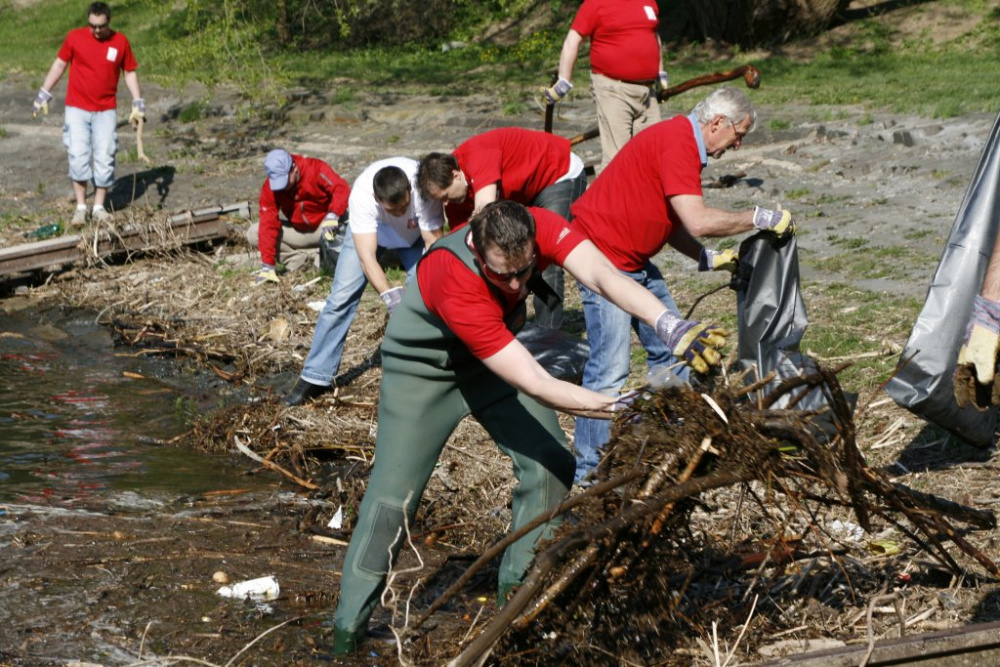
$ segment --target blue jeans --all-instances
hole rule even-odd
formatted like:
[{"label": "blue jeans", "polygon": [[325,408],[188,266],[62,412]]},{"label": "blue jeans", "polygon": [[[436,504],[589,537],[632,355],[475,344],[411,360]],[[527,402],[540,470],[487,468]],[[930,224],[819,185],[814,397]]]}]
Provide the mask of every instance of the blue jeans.
[{"label": "blue jeans", "polygon": [[[338,371],[348,331],[356,314],[358,305],[368,281],[364,273],[356,250],[351,231],[348,226],[337,263],[330,293],[318,318],[310,351],[300,376],[303,380],[321,386],[330,386]],[[423,253],[424,241],[419,237],[412,247],[395,249],[407,273],[407,282],[413,277],[416,265]],[[379,246],[379,254],[385,249]]]},{"label": "blue jeans", "polygon": [[[579,284],[583,305],[586,328],[590,350],[582,381],[584,387],[612,397],[620,392],[628,377],[631,357],[631,330],[635,330],[641,343],[647,352],[649,368],[680,362],[659,338],[654,328],[638,320],[583,285]],[[582,481],[599,463],[602,449],[610,438],[610,420],[577,417],[575,421],[574,447],[577,462],[574,482]],[[653,264],[647,263],[643,270],[638,272],[621,272],[653,293],[671,312],[679,314],[661,273]],[[690,371],[685,365],[674,370],[675,375],[686,380]]]},{"label": "blue jeans", "polygon": [[66,106],[63,130],[63,142],[68,152],[69,164],[69,178],[74,181],[84,183],[93,180],[95,187],[110,188],[114,182],[115,158],[117,147],[117,135],[116,128],[117,118],[115,109],[98,112],[90,112],[76,107]]}]

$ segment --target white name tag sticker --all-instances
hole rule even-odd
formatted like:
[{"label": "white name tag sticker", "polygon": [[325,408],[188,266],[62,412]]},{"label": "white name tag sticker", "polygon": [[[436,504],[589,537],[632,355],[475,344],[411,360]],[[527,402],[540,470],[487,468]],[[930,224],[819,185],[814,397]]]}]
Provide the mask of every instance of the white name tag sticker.
[{"label": "white name tag sticker", "polygon": [[654,8],[650,6],[644,6],[644,9],[649,20],[653,21],[657,20],[657,17]]},{"label": "white name tag sticker", "polygon": [[[111,62],[113,62],[117,59],[118,51],[115,47],[109,47],[107,53],[106,59]],[[646,7],[647,11],[649,11],[650,7]]]}]

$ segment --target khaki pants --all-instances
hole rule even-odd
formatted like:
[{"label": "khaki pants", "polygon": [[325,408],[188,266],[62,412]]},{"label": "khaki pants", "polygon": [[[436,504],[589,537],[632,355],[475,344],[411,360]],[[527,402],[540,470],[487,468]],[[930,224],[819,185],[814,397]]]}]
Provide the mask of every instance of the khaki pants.
[{"label": "khaki pants", "polygon": [[[276,256],[276,260],[284,265],[287,271],[295,271],[311,264],[317,268],[319,264],[319,244],[321,233],[320,228],[308,233],[299,232],[289,225],[282,223]],[[246,239],[254,249],[258,247],[259,223],[254,222],[247,230],[245,234]]]},{"label": "khaki pants", "polygon": [[648,86],[622,82],[591,71],[591,85],[596,107],[603,157],[597,173],[601,171],[625,144],[631,138],[641,130],[661,120],[659,105],[652,88]]}]

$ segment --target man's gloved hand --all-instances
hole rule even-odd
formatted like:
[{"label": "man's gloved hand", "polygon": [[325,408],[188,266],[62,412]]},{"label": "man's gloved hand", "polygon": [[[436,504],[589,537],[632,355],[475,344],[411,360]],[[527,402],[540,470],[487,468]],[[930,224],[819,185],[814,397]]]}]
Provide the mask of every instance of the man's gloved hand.
[{"label": "man's gloved hand", "polygon": [[389,314],[391,315],[399,304],[405,291],[403,286],[392,288],[379,294],[381,299],[386,306]]},{"label": "man's gloved hand", "polygon": [[796,226],[794,218],[790,212],[786,210],[769,210],[755,205],[753,215],[753,225],[756,229],[770,231],[781,237],[787,234],[794,234]]},{"label": "man's gloved hand", "polygon": [[702,373],[708,372],[709,367],[720,363],[721,357],[717,349],[725,344],[728,333],[724,330],[713,325],[695,321],[685,320],[665,309],[656,319],[655,326],[658,337],[668,346],[676,357],[683,359],[695,370]]},{"label": "man's gloved hand", "polygon": [[132,109],[129,117],[129,121],[133,128],[137,127],[140,121],[145,121],[146,116],[145,113],[146,109],[144,100],[141,98],[135,98],[132,102]]},{"label": "man's gloved hand", "polygon": [[630,390],[630,391],[620,394],[612,405],[611,408],[611,412],[616,413],[632,408],[635,402],[641,397],[641,390]]},{"label": "man's gloved hand", "polygon": [[541,89],[547,104],[552,105],[559,101],[573,88],[573,84],[561,77],[550,87]]},{"label": "man's gloved hand", "polygon": [[665,71],[660,71],[656,81],[654,84],[654,89],[656,93],[658,100],[662,101],[664,98],[664,94],[667,88],[669,88],[669,74]]},{"label": "man's gloved hand", "polygon": [[32,104],[32,119],[36,118],[39,113],[46,115],[48,115],[48,103],[53,97],[50,93],[43,88],[40,88],[36,97]]},{"label": "man's gloved hand", "polygon": [[279,279],[277,275],[275,267],[271,265],[263,264],[260,269],[254,272],[254,284],[259,285],[266,282],[280,283]]},{"label": "man's gloved hand", "polygon": [[699,260],[698,270],[702,272],[706,271],[721,270],[725,270],[731,272],[735,272],[738,266],[738,254],[736,250],[730,249],[719,251],[703,248],[702,249]]},{"label": "man's gloved hand", "polygon": [[320,224],[319,228],[325,241],[331,244],[336,238],[338,229],[340,224],[339,217],[333,212],[327,214]]},{"label": "man's gloved hand", "polygon": [[990,386],[993,382],[996,371],[998,351],[1000,351],[1000,303],[976,294],[974,299],[972,314],[966,330],[965,338],[958,355],[957,365],[968,364],[974,365],[977,383]]}]

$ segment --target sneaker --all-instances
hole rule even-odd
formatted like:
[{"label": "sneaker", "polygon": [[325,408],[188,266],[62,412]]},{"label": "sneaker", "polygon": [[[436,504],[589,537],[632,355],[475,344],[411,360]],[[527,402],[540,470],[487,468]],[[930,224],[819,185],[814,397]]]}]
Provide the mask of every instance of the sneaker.
[{"label": "sneaker", "polygon": [[112,214],[105,209],[101,208],[95,208],[92,212],[91,217],[93,221],[100,223],[107,223],[112,222],[113,218]]},{"label": "sneaker", "polygon": [[330,390],[330,387],[313,384],[299,378],[286,396],[283,403],[287,406],[297,406],[316,398]]},{"label": "sneaker", "polygon": [[87,213],[86,209],[77,209],[74,213],[70,223],[74,226],[84,226],[87,222]]}]

